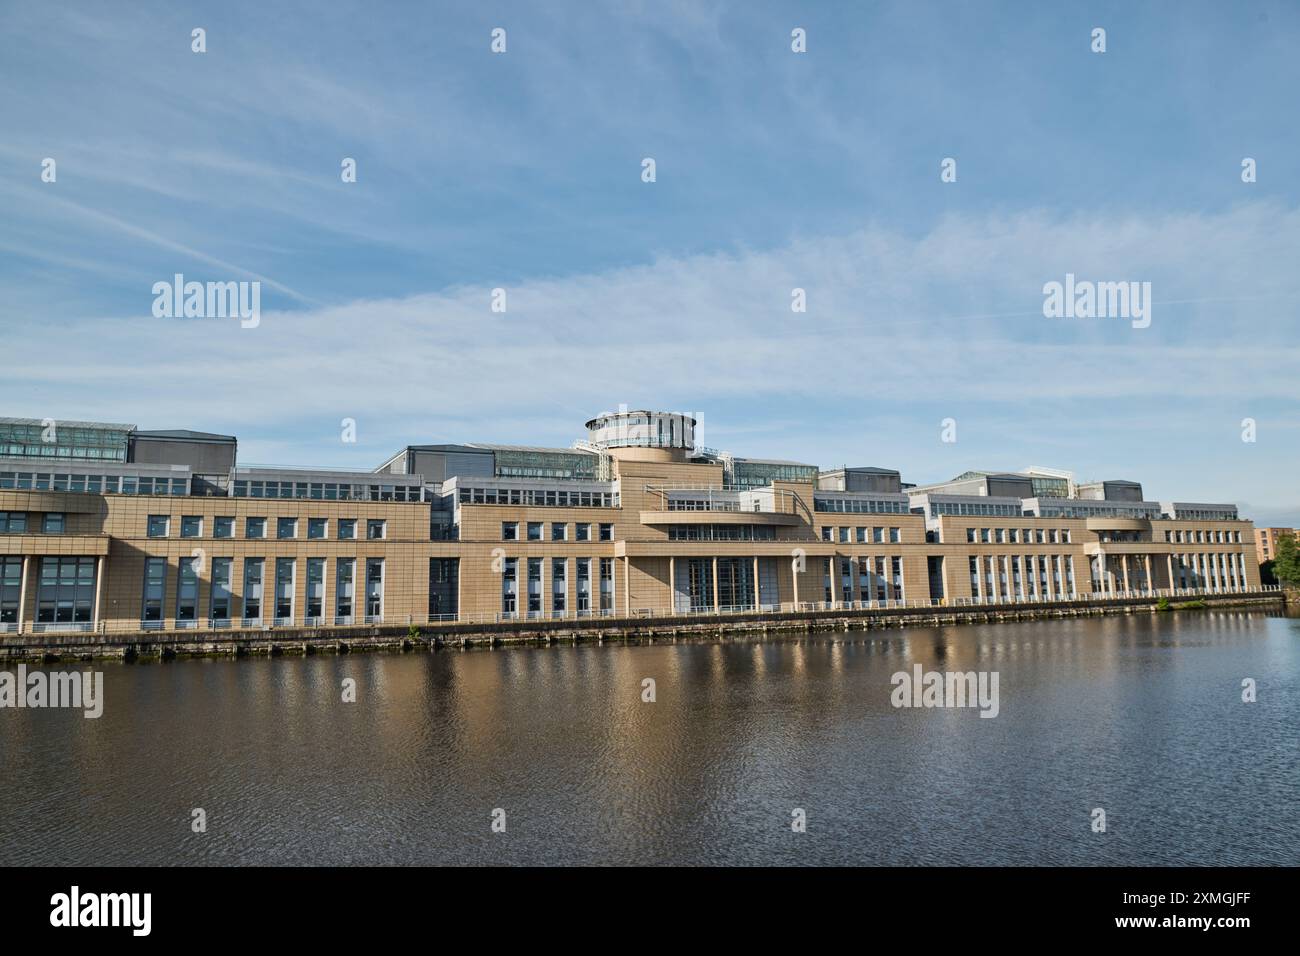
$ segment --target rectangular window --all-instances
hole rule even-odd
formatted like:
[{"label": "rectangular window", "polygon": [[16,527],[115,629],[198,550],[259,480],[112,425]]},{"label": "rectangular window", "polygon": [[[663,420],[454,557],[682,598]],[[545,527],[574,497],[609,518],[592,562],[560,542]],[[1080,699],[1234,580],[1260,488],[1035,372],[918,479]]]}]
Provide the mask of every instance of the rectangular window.
[{"label": "rectangular window", "polygon": [[169,516],[163,515],[148,515],[147,536],[151,538],[165,538],[169,536]]},{"label": "rectangular window", "polygon": [[336,564],[336,591],[335,624],[353,624],[354,603],[355,558],[338,558]]},{"label": "rectangular window", "polygon": [[38,623],[90,624],[92,618],[95,583],[95,557],[45,557],[40,559],[38,582],[36,619]]},{"label": "rectangular window", "polygon": [[309,518],[307,535],[308,539],[323,539],[327,537],[328,520],[324,518]]},{"label": "rectangular window", "polygon": [[386,521],[383,519],[367,519],[367,540],[381,540],[386,538]]},{"label": "rectangular window", "polygon": [[528,588],[528,613],[531,618],[540,613],[542,608],[542,558],[527,558]]},{"label": "rectangular window", "polygon": [[567,559],[553,559],[551,579],[552,583],[552,611],[557,614],[561,614],[566,611]]},{"label": "rectangular window", "polygon": [[25,512],[0,512],[0,533],[22,533],[26,531],[27,523],[27,516]]},{"label": "rectangular window", "polygon": [[231,573],[234,559],[226,556],[212,559],[209,611],[209,619],[215,623],[228,621],[230,617],[231,589]]},{"label": "rectangular window", "polygon": [[182,557],[179,562],[176,619],[178,625],[197,621],[198,582],[197,557]]},{"label": "rectangular window", "polygon": [[821,533],[822,541],[827,542],[832,541],[833,532],[833,528],[824,525],[821,529]]},{"label": "rectangular window", "polygon": [[384,558],[373,558],[366,561],[366,623],[381,623],[383,619],[384,575]]},{"label": "rectangular window", "polygon": [[575,540],[580,541],[586,541],[590,540],[590,523],[577,523],[575,526]]},{"label": "rectangular window", "polygon": [[590,567],[590,558],[577,558],[576,563],[576,599],[577,605],[576,609],[579,615],[589,613],[591,608]]},{"label": "rectangular window", "polygon": [[307,558],[306,605],[305,617],[310,622],[319,622],[323,617],[325,578],[325,558]]},{"label": "rectangular window", "polygon": [[512,616],[517,612],[517,558],[504,558],[502,566],[502,601],[501,610],[503,615]]},{"label": "rectangular window", "polygon": [[532,541],[542,541],[542,522],[527,522],[527,540]]},{"label": "rectangular window", "polygon": [[264,558],[246,558],[244,562],[244,619],[250,622],[260,622],[262,617],[262,607],[264,572]]},{"label": "rectangular window", "polygon": [[600,558],[600,611],[612,611],[614,607],[614,590],[613,583],[614,564],[612,558]]},{"label": "rectangular window", "polygon": [[294,592],[296,573],[296,560],[292,558],[276,558],[275,597],[275,611],[274,616],[276,624],[292,624],[294,615]]},{"label": "rectangular window", "polygon": [[429,614],[431,618],[455,619],[458,614],[459,582],[459,558],[430,558]]},{"label": "rectangular window", "polygon": [[980,539],[981,543],[990,543],[990,529],[986,528],[980,528]]},{"label": "rectangular window", "polygon": [[861,526],[856,528],[855,535],[856,543],[866,543],[867,539],[866,534],[867,529]]},{"label": "rectangular window", "polygon": [[611,541],[613,538],[613,523],[601,523],[599,526],[599,540],[606,541]]},{"label": "rectangular window", "polygon": [[166,558],[146,558],[142,618],[142,622],[161,622],[167,570]]},{"label": "rectangular window", "polygon": [[891,527],[889,530],[890,535],[889,539],[891,543],[901,543],[901,529],[897,527]]},{"label": "rectangular window", "polygon": [[277,519],[277,539],[293,539],[297,537],[297,519],[292,517],[281,517]]},{"label": "rectangular window", "polygon": [[219,517],[214,518],[213,538],[233,538],[233,531],[234,517]]},{"label": "rectangular window", "polygon": [[850,540],[849,533],[850,528],[841,526],[838,530],[838,539],[840,543],[849,543]]},{"label": "rectangular window", "polygon": [[872,532],[872,539],[873,543],[883,543],[883,528],[879,527],[873,527]]},{"label": "rectangular window", "polygon": [[[17,624],[22,582],[22,571],[23,559],[20,555],[0,558],[0,624]],[[4,513],[0,511],[0,520]]]},{"label": "rectangular window", "polygon": [[976,543],[976,529],[972,528],[966,528],[967,536],[967,543]]},{"label": "rectangular window", "polygon": [[202,537],[202,516],[183,516],[181,527],[181,538],[193,538]]},{"label": "rectangular window", "polygon": [[47,513],[44,515],[42,531],[46,534],[59,534],[63,533],[65,525],[65,516],[61,513]]},{"label": "rectangular window", "polygon": [[518,522],[502,522],[501,540],[506,541],[513,541],[518,540]]},{"label": "rectangular window", "polygon": [[567,540],[567,523],[552,522],[551,527],[551,541],[563,541]]},{"label": "rectangular window", "polygon": [[262,517],[251,517],[246,518],[245,531],[245,539],[261,539],[266,537],[266,518]]},{"label": "rectangular window", "polygon": [[356,538],[356,531],[357,519],[338,519],[337,526],[338,539],[343,540],[350,540]]}]

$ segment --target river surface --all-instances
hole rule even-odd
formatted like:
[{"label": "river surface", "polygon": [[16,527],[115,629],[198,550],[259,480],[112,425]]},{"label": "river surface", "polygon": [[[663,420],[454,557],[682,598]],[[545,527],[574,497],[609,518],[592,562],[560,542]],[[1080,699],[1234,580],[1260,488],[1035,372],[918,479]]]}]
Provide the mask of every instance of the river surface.
[{"label": "river surface", "polygon": [[[105,684],[104,714],[88,720],[77,710],[0,709],[0,864],[1285,864],[1300,864],[1300,620],[1256,612],[1217,611],[1008,624],[859,632],[761,641],[535,648],[99,665]],[[1000,712],[990,720],[971,708],[894,708],[891,676],[919,664],[927,671],[997,671]],[[1244,678],[1256,681],[1258,701],[1242,703]],[[1093,810],[1105,810],[1106,832],[1093,832]],[[655,702],[643,702],[643,679],[654,679]],[[356,702],[342,701],[347,678],[355,680]],[[194,832],[195,809],[202,809],[207,832]],[[794,831],[795,810],[803,810],[807,832]],[[504,832],[492,831],[495,810],[504,811]]]}]

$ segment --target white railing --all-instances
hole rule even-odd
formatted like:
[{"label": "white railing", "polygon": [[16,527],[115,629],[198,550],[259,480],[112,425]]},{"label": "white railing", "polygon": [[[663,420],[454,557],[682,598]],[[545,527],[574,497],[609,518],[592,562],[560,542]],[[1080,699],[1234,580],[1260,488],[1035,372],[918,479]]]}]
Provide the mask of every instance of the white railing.
[{"label": "white railing", "polygon": [[[1162,598],[1186,600],[1209,596],[1278,594],[1284,589],[1279,585],[1263,585],[1255,587],[1187,588],[1117,591],[1113,593],[1091,592],[1076,594],[964,597],[947,600],[931,598],[864,601],[810,601],[732,605],[719,608],[699,607],[687,610],[671,608],[637,608],[616,613],[613,608],[538,612],[494,612],[475,614],[440,614],[408,617],[407,624],[495,624],[545,620],[558,622],[605,618],[616,619],[711,618],[758,614],[823,613],[908,609],[1009,608],[1073,603],[1082,604],[1127,600],[1150,600]],[[32,632],[116,632],[206,629],[215,630],[238,628],[253,630],[294,627],[292,619],[207,618],[202,621],[102,621],[97,628],[89,622],[41,622],[24,625]],[[367,624],[384,624],[382,616],[334,615],[333,626],[351,626],[361,621]],[[324,616],[306,619],[303,626],[324,627],[330,622]],[[11,634],[17,632],[17,623],[0,623],[0,633]]]},{"label": "white railing", "polygon": [[95,626],[90,622],[36,622],[31,625],[32,633],[63,632],[79,632],[88,633],[93,631]]}]

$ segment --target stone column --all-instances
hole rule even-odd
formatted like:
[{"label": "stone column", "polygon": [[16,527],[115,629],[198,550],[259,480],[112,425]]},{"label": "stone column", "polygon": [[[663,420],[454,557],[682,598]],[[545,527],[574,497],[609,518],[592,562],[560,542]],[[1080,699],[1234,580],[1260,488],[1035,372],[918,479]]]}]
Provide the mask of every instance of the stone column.
[{"label": "stone column", "polygon": [[1170,552],[1167,556],[1167,564],[1168,586],[1171,591],[1175,586],[1174,582],[1173,563],[1173,556]]},{"label": "stone column", "polygon": [[753,577],[754,597],[753,604],[756,611],[761,603],[761,596],[759,570],[759,560],[758,556],[753,556]]},{"label": "stone column", "polygon": [[1123,574],[1123,590],[1128,593],[1131,589],[1129,571],[1129,555],[1124,554],[1120,556],[1121,558],[1121,566]]},{"label": "stone column", "polygon": [[799,577],[800,573],[798,569],[797,560],[793,555],[790,564],[792,577],[793,589],[793,602],[795,606],[795,610],[798,610],[799,598]]},{"label": "stone column", "polygon": [[675,565],[675,556],[670,556],[669,561],[668,587],[669,597],[669,605],[668,609],[670,614],[676,614],[676,588]]},{"label": "stone column", "polygon": [[624,616],[631,616],[630,591],[630,556],[625,555],[624,560]]},{"label": "stone column", "polygon": [[1055,555],[1047,555],[1046,558],[1047,569],[1046,574],[1046,583],[1049,601],[1055,601],[1057,597],[1054,572],[1055,572]]},{"label": "stone column", "polygon": [[97,633],[100,616],[102,585],[105,562],[105,559],[103,555],[97,557],[96,566],[96,577],[93,608],[92,615],[92,631]]},{"label": "stone column", "polygon": [[718,570],[718,559],[715,555],[712,559],[713,595],[713,609],[715,613],[719,613],[720,609],[720,584]]},{"label": "stone column", "polygon": [[29,567],[32,557],[24,555],[22,559],[22,565],[18,615],[17,631],[20,635],[25,630],[27,594],[29,579]]},{"label": "stone column", "polygon": [[976,556],[977,579],[977,596],[981,604],[985,599],[985,571],[984,556],[980,554]]}]

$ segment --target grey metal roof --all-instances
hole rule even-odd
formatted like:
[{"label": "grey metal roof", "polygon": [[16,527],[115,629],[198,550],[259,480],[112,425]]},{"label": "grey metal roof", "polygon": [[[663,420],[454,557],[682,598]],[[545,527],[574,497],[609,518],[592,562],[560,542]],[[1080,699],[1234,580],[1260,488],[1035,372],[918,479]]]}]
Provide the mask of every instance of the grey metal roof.
[{"label": "grey metal roof", "polygon": [[140,437],[163,440],[229,442],[236,442],[236,436],[230,436],[183,429],[174,430],[137,430],[133,432],[133,437]]},{"label": "grey metal roof", "polygon": [[582,449],[500,444],[488,443],[468,443],[467,448],[492,451],[513,451],[543,453],[556,453],[568,455],[577,455],[594,457],[593,453]]}]

